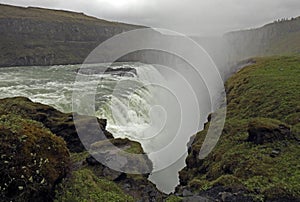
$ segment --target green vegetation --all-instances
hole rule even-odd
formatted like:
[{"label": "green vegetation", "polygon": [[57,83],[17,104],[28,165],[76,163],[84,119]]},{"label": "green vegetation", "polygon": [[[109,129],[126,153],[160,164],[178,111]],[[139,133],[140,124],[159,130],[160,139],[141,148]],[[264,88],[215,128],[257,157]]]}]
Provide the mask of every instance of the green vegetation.
[{"label": "green vegetation", "polygon": [[63,139],[54,135],[40,123],[29,119],[24,119],[19,116],[13,115],[0,115],[0,144],[1,142],[0,153],[1,156],[0,161],[0,201],[17,201],[21,202],[33,199],[37,201],[47,201],[52,198],[52,192],[55,185],[61,181],[68,171],[69,167],[69,152]]},{"label": "green vegetation", "polygon": [[284,122],[286,118],[300,111],[299,98],[299,91],[300,85],[299,80],[300,70],[299,66],[300,60],[300,56],[286,56],[284,57],[273,57],[257,59],[257,63],[243,69],[229,79],[226,84],[228,104],[227,108],[228,112],[228,118],[232,118],[236,117],[241,119],[261,116],[267,118],[271,118],[280,120]]},{"label": "green vegetation", "polygon": [[166,200],[166,202],[181,202],[182,201],[182,197],[174,196],[176,195],[173,195],[169,196]]},{"label": "green vegetation", "polygon": [[[35,103],[24,97],[17,97],[13,98],[0,99],[0,140],[1,144],[0,151],[1,160],[0,167],[0,173],[3,177],[0,181],[0,201],[4,200],[23,201],[33,200],[42,201],[50,201],[54,199],[60,201],[133,201],[132,195],[139,199],[146,197],[140,189],[149,189],[150,186],[154,187],[147,179],[148,175],[127,175],[110,169],[100,164],[89,165],[86,160],[89,155],[89,153],[82,149],[81,144],[76,132],[71,114],[66,114],[58,111],[52,107],[38,103]],[[127,139],[113,139],[113,137],[109,132],[105,130],[106,124],[105,120],[99,119],[98,123],[109,140],[100,140],[91,136],[87,137],[90,141],[95,142],[92,147],[96,149],[99,147],[108,147],[111,143],[127,152],[137,154],[143,153],[142,147],[139,143],[131,141]],[[141,166],[145,164],[148,166],[152,166],[151,162],[148,158],[142,157],[138,159],[131,159],[129,155],[129,160],[132,165]],[[90,127],[90,121],[92,117],[84,116],[78,116],[83,125],[77,129],[85,131]],[[130,186],[129,193],[125,194],[121,188],[125,186]],[[120,182],[113,182],[117,179],[124,179],[124,183]],[[71,163],[69,159],[69,149],[71,152]],[[89,128],[91,135],[96,133]],[[158,197],[162,197],[160,192]]]},{"label": "green vegetation", "polygon": [[221,138],[211,154],[205,160],[198,160],[198,153],[204,140],[209,124],[206,125],[205,130],[197,134],[186,162],[187,166],[180,174],[181,181],[183,185],[187,184],[192,190],[206,190],[215,186],[224,186],[229,188],[234,191],[243,190],[253,196],[258,200],[275,199],[300,200],[300,165],[299,160],[300,152],[299,141],[300,84],[299,80],[300,72],[300,56],[287,56],[284,57],[257,58],[256,63],[239,71],[227,81],[226,86],[228,103],[227,110],[227,117]]},{"label": "green vegetation", "polygon": [[140,28],[143,27],[123,23],[107,21],[84,15],[83,13],[79,13],[59,10],[54,10],[38,8],[25,8],[0,4],[0,24],[1,28],[0,49],[0,66],[21,66],[44,65],[79,64],[83,62],[90,52],[102,42],[111,37],[122,32]]},{"label": "green vegetation", "polygon": [[[86,158],[89,156],[89,152],[84,152],[80,153],[72,153],[71,157],[73,168],[71,175],[64,179],[62,183],[56,188],[56,192],[55,201],[59,202],[60,201],[66,202],[68,201],[72,202],[91,201],[107,201],[117,202],[127,201],[125,202],[135,201],[132,196],[127,193],[125,194],[118,184],[111,179],[109,179],[113,176],[103,176],[103,172],[104,166],[100,165],[96,166],[89,166],[88,164],[84,163]],[[141,185],[147,183],[147,178],[140,175],[127,175],[127,180],[132,180],[136,183]],[[112,171],[111,175],[118,174],[116,171]]]},{"label": "green vegetation", "polygon": [[99,178],[89,169],[81,169],[73,172],[71,177],[66,179],[64,183],[62,183],[58,189],[56,197],[58,198],[54,201],[61,202],[93,202],[104,201],[123,202],[127,202],[134,201],[132,197],[128,195],[124,194],[124,193],[114,182]]},{"label": "green vegetation", "polygon": [[123,23],[114,22],[98,19],[94,17],[88,16],[82,13],[73,12],[61,10],[54,10],[42,8],[34,7],[19,7],[1,4],[1,9],[0,18],[8,18],[12,17],[16,19],[20,18],[25,19],[37,19],[42,21],[63,22],[82,22],[101,23],[102,25],[115,26],[132,26],[127,24]]}]

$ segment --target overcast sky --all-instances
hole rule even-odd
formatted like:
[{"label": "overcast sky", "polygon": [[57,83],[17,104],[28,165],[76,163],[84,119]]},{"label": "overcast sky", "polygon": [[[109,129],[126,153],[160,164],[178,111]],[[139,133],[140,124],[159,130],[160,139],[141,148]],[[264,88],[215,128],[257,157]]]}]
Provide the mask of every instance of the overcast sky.
[{"label": "overcast sky", "polygon": [[199,35],[203,36],[220,35],[228,31],[249,28],[259,27],[276,19],[300,16],[300,0],[87,0],[0,0],[3,3],[15,5],[32,6],[37,6],[49,8],[62,9],[83,12],[86,14],[109,20],[140,24],[153,27],[164,28],[190,35]]}]

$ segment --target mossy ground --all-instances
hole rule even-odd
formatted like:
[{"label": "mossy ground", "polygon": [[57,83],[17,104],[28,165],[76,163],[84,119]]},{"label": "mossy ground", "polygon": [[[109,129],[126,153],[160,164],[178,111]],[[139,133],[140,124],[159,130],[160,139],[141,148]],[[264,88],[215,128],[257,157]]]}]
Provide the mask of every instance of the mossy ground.
[{"label": "mossy ground", "polygon": [[[37,195],[43,195],[38,201],[52,201],[54,198],[59,201],[134,201],[133,196],[139,199],[145,197],[140,189],[141,187],[145,188],[150,185],[146,175],[128,175],[110,170],[102,165],[88,165],[86,159],[90,154],[81,149],[75,149],[71,150],[75,144],[79,141],[72,119],[72,114],[64,114],[51,107],[37,103],[33,103],[29,99],[22,97],[0,99],[0,120],[1,158],[0,171],[3,177],[0,186],[5,189],[0,192],[1,196],[8,200],[23,201],[32,200]],[[140,144],[126,139],[113,139],[112,135],[105,130],[106,121],[104,120],[98,120],[99,124],[105,131],[108,140],[101,140],[95,139],[93,146],[105,147],[109,142],[129,153],[138,154],[144,153]],[[147,157],[135,160],[131,163],[136,166],[142,165],[153,166]],[[80,130],[88,130],[90,117],[83,117],[80,120],[84,127]],[[26,175],[18,168],[28,164],[29,165],[33,164],[38,167],[30,167],[26,168]],[[126,193],[122,190],[126,184],[130,184],[131,189]],[[66,163],[64,158],[69,159],[69,152],[66,146],[68,146],[71,152],[71,162]],[[125,181],[122,183],[113,181],[119,177]],[[16,172],[11,173],[9,167],[14,167]],[[67,177],[58,186],[53,187],[61,181],[63,177]],[[8,192],[5,183],[13,190]],[[10,176],[14,177],[18,183],[14,183]],[[54,187],[56,191],[55,197],[54,197],[53,192]],[[62,169],[70,167],[70,170],[62,170]],[[58,137],[59,133],[65,140]],[[11,181],[12,185],[6,183]],[[20,151],[22,155],[17,155]],[[58,147],[61,143],[62,147]],[[8,176],[6,174],[10,172]]]},{"label": "mossy ground", "polygon": [[118,187],[116,183],[107,180],[102,178],[97,177],[90,169],[84,168],[86,169],[81,169],[73,172],[71,177],[66,179],[65,180],[58,189],[56,197],[57,197],[55,201],[60,202],[64,201],[67,202],[91,202],[106,201],[127,202],[134,201],[132,197],[126,194],[122,191],[120,187]]},{"label": "mossy ground", "polygon": [[10,114],[12,115],[0,115],[0,141],[1,145],[0,150],[1,159],[0,160],[0,173],[1,177],[0,182],[0,201],[50,201],[53,196],[53,187],[67,174],[69,167],[69,152],[63,139],[54,135],[50,130],[44,127],[41,123],[28,119],[24,119],[19,116]]},{"label": "mossy ground", "polygon": [[[194,190],[206,190],[214,186],[220,185],[231,188],[233,190],[244,190],[258,200],[268,200],[284,198],[290,200],[300,200],[300,164],[299,160],[300,152],[299,140],[300,104],[300,56],[287,56],[284,57],[257,58],[255,64],[241,70],[227,81],[226,85],[228,104],[226,121],[221,138],[211,154],[206,159],[202,160],[197,159],[199,150],[204,140],[209,124],[207,124],[205,130],[197,134],[186,162],[189,167],[180,172],[181,181],[186,184]],[[248,141],[249,132],[248,134],[249,127],[253,127],[262,128],[268,131],[275,131],[283,125],[288,125],[291,129],[291,135],[287,137],[259,145]],[[274,156],[271,155],[274,150],[279,153]]]},{"label": "mossy ground", "polygon": [[[57,187],[55,201],[70,201],[74,202],[89,201],[98,201],[125,202],[135,201],[142,197],[138,190],[130,191],[126,194],[122,188],[123,184],[120,182],[115,182],[112,178],[114,174],[114,171],[111,171],[111,175],[103,176],[103,170],[104,166],[99,164],[92,166],[87,164],[86,159],[90,154],[86,151],[81,153],[71,153],[72,171],[68,177]],[[126,152],[134,153],[139,154],[143,153],[140,143],[132,142],[126,139],[112,139],[111,142],[116,146],[127,146]],[[130,182],[134,184],[140,185],[139,189],[148,184],[147,176],[143,175],[125,174],[126,178],[126,183]],[[96,143],[98,145],[106,145],[107,140]],[[132,194],[133,195],[137,198],[133,198]],[[122,173],[116,174],[118,175]]]}]

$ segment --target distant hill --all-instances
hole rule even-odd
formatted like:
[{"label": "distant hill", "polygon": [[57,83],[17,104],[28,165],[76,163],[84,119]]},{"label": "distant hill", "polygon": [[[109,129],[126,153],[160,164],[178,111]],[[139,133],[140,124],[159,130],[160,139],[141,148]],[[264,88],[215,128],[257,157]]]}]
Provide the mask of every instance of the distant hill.
[{"label": "distant hill", "polygon": [[127,24],[107,21],[88,16],[82,13],[78,13],[59,10],[53,10],[29,7],[28,8],[5,5],[0,4],[0,66],[13,66],[36,65],[44,65],[67,64],[81,63],[91,51],[103,41],[117,34],[130,30],[141,28],[141,26]]},{"label": "distant hill", "polygon": [[230,56],[232,61],[240,61],[240,60],[256,56],[284,55],[300,53],[300,17],[287,20],[276,21],[272,23],[266,25],[260,28],[247,30],[230,32],[224,35],[224,40],[228,43],[229,47]]}]

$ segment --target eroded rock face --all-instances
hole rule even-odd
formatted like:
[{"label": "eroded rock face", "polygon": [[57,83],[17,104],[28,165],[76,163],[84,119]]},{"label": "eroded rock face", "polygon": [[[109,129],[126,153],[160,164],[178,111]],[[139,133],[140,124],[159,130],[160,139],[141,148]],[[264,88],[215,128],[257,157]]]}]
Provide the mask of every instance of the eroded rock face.
[{"label": "eroded rock face", "polygon": [[248,127],[248,131],[249,135],[247,140],[256,144],[272,143],[272,142],[284,140],[290,138],[291,138],[291,133],[290,129],[287,125],[276,120],[263,118],[257,118],[249,122]]},{"label": "eroded rock face", "polygon": [[[112,135],[106,130],[106,120],[96,119],[94,117],[82,116],[75,114],[65,114],[49,106],[38,103],[34,103],[27,98],[21,97],[0,99],[0,117],[18,117],[14,123],[20,127],[21,132],[16,134],[14,124],[9,128],[3,128],[0,121],[0,133],[1,143],[5,145],[0,148],[1,154],[6,154],[3,152],[9,152],[16,155],[20,152],[25,155],[16,156],[16,160],[20,158],[25,161],[17,161],[23,165],[29,164],[36,161],[38,167],[40,163],[42,157],[42,167],[44,161],[49,158],[49,167],[37,174],[35,167],[28,167],[27,171],[24,176],[29,183],[37,181],[36,187],[37,192],[27,192],[26,188],[27,184],[14,183],[11,187],[9,192],[0,192],[3,197],[17,197],[23,193],[22,190],[26,191],[25,197],[18,201],[34,201],[33,196],[38,201],[51,201],[53,197],[52,193],[54,185],[58,183],[68,172],[70,176],[77,171],[82,172],[87,169],[100,179],[105,179],[108,181],[116,183],[126,193],[141,201],[163,201],[167,196],[156,189],[155,185],[148,181],[148,174],[140,174],[134,175],[116,171],[108,167],[103,165],[90,156],[84,157],[74,162],[67,162],[69,154],[68,149],[72,152],[72,155],[76,154],[80,156],[81,152],[86,153],[81,141],[90,146],[91,151],[96,155],[101,154],[103,158],[107,157],[107,153],[100,153],[105,149],[111,149],[111,152],[116,151],[115,156],[118,154],[118,148],[127,152],[130,156],[124,162],[118,161],[115,163],[124,163],[124,168],[132,165],[144,168],[150,172],[152,169],[152,163],[146,155],[140,158],[131,158],[129,153],[136,154],[144,154],[143,150],[140,144],[126,139],[114,139]],[[13,142],[28,141],[28,146],[25,147],[26,151],[20,150],[20,147],[12,147]],[[6,174],[10,171],[8,166],[0,170],[2,178],[7,181]],[[100,138],[94,134],[99,134],[99,127],[104,133],[105,137]],[[86,134],[83,138],[79,139],[77,133],[78,132]],[[12,137],[12,141],[6,144],[5,137]],[[30,130],[26,126],[27,122],[33,125]],[[4,160],[0,165],[6,165],[6,155],[5,158],[0,160]],[[74,118],[79,125],[75,129]],[[42,155],[36,155],[37,151],[43,151]],[[58,190],[67,194],[69,190]],[[56,143],[62,145],[56,149]],[[67,171],[68,166],[70,166],[70,172]],[[68,182],[69,176],[64,181]],[[44,153],[45,145],[48,145]],[[80,186],[76,183],[75,187]],[[27,131],[29,135],[23,131]],[[66,143],[61,139],[65,139]],[[15,149],[13,151],[8,149]],[[48,135],[51,137],[49,140]]]},{"label": "eroded rock face", "polygon": [[0,201],[16,201],[20,202],[25,201],[31,201],[35,202],[42,201],[52,201],[54,186],[58,184],[67,173],[69,169],[69,165],[70,161],[69,156],[69,152],[63,139],[55,135],[48,129],[44,127],[41,123],[31,120],[23,118],[19,116],[10,114],[11,115],[0,115],[0,171]]},{"label": "eroded rock face", "polygon": [[0,5],[0,24],[1,28],[0,32],[1,36],[0,42],[0,66],[20,66],[70,64],[81,64],[91,51],[104,41],[120,33],[131,30],[141,28],[140,26],[107,21],[84,15],[83,13],[79,13],[36,8],[27,8],[5,5]]},{"label": "eroded rock face", "polygon": [[[116,183],[127,193],[134,197],[138,201],[163,201],[167,196],[158,190],[153,183],[147,180],[149,174],[128,174],[120,171],[116,171],[108,167],[103,165],[97,161],[94,157],[88,156],[86,159],[86,163],[91,167],[95,174],[99,177],[107,179]],[[95,157],[102,162],[108,159],[119,159],[114,163],[118,163],[117,167],[127,170],[133,165],[132,171],[133,173],[135,169],[148,170],[151,172],[152,168],[152,163],[147,156],[143,156],[137,157],[131,156],[131,154],[144,154],[143,150],[140,144],[136,142],[131,141],[127,139],[110,139],[109,141],[105,140],[94,143],[91,147],[91,151]],[[102,151],[104,150],[109,150],[109,152]],[[127,152],[125,153],[121,152],[120,150]],[[113,166],[112,164],[109,165]]]},{"label": "eroded rock face", "polygon": [[[84,141],[86,145],[88,145],[101,140],[105,138],[94,134],[99,134],[98,128],[100,127],[104,134],[108,139],[113,137],[109,132],[105,130],[106,126],[106,120],[102,119],[95,119],[95,117],[83,116],[75,114],[76,118],[77,128],[75,126],[72,113],[63,113],[59,111],[52,107],[38,103],[33,102],[27,98],[23,97],[17,97],[15,98],[7,98],[0,100],[0,114],[15,114],[21,116],[22,118],[31,119],[43,123],[45,127],[49,128],[53,133],[63,138],[67,143],[68,148],[72,152],[80,152],[85,150],[82,141]],[[79,139],[78,136],[78,130],[82,135],[84,132],[84,136]]]}]

